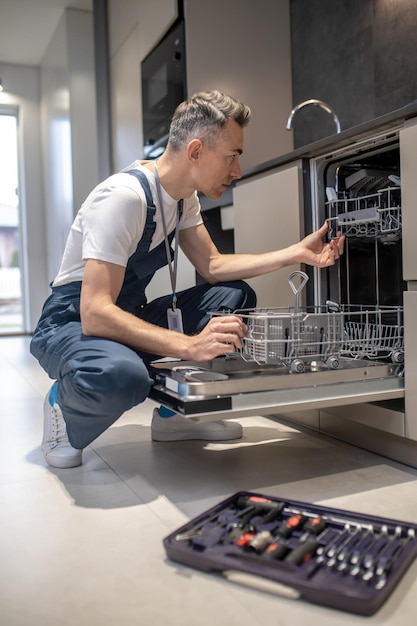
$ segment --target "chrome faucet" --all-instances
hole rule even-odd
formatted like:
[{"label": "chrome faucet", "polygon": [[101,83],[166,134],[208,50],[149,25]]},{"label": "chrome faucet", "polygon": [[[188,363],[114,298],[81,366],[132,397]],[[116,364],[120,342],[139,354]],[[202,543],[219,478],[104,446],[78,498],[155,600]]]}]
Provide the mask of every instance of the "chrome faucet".
[{"label": "chrome faucet", "polygon": [[286,129],[291,131],[294,116],[300,109],[308,105],[315,105],[320,107],[330,114],[333,118],[336,125],[337,133],[341,132],[340,122],[338,117],[333,109],[327,104],[320,100],[316,99],[311,99],[304,101],[293,108],[288,118]]}]

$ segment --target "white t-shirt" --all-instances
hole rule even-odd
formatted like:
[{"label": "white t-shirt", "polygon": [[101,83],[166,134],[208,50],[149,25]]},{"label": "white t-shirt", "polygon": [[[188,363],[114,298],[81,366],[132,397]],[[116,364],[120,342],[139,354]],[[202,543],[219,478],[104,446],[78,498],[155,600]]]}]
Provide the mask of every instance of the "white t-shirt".
[{"label": "white t-shirt", "polygon": [[[145,192],[136,177],[125,172],[130,169],[139,169],[147,176],[156,208],[155,218],[156,228],[150,247],[150,251],[164,241],[164,233],[154,175],[150,170],[135,162],[124,171],[111,176],[97,186],[89,195],[81,207],[71,227],[59,271],[52,286],[59,286],[83,279],[86,259],[96,259],[126,267],[129,258],[135,251],[142,236],[146,220],[147,209]],[[186,229],[203,223],[198,196],[195,192],[190,198],[184,200],[183,211],[179,229]],[[161,192],[165,219],[168,234],[175,229],[177,211],[177,201],[169,196],[161,186]]]}]

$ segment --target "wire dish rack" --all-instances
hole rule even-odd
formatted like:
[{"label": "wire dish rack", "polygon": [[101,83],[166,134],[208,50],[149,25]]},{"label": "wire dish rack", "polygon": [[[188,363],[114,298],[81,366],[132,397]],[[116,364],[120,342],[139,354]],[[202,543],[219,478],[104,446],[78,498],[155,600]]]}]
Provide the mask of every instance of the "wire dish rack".
[{"label": "wire dish rack", "polygon": [[[291,372],[300,373],[305,371],[305,366],[315,361],[324,362],[329,369],[336,369],[340,367],[340,357],[381,360],[390,359],[395,363],[402,363],[404,359],[403,340],[403,307],[396,306],[339,305],[329,302],[322,306],[308,308],[301,311],[299,305],[299,296],[308,279],[307,275],[302,272],[294,272],[289,276],[288,281],[295,295],[295,307],[234,311],[233,315],[241,316],[248,328],[246,337],[242,340],[243,346],[239,353],[244,360],[268,364],[284,363],[290,367]],[[301,276],[301,283],[298,288],[293,281],[296,276]],[[211,315],[225,314],[218,312]]]},{"label": "wire dish rack", "polygon": [[400,235],[402,227],[402,217],[400,191],[400,186],[391,186],[374,193],[354,198],[347,197],[334,199],[326,203],[329,226],[329,237],[335,237],[339,231],[347,237],[374,237],[389,241]]}]

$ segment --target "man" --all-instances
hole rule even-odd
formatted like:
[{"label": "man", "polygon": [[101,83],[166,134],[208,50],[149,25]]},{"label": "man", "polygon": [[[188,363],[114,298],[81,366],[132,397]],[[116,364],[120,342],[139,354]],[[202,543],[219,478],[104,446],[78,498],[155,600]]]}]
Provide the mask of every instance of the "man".
[{"label": "man", "polygon": [[[172,120],[167,148],[158,161],[137,162],[122,172],[111,176],[92,191],[82,206],[72,225],[59,272],[52,285],[52,292],[45,304],[31,343],[31,351],[52,379],[56,380],[44,401],[44,431],[42,448],[46,461],[53,467],[73,467],[81,464],[83,449],[109,427],[126,411],[148,398],[152,383],[147,366],[155,356],[174,357],[202,362],[239,349],[247,328],[238,316],[228,315],[209,318],[208,311],[231,310],[254,307],[257,299],[253,290],[242,280],[298,263],[326,267],[335,263],[343,249],[343,239],[322,243],[328,225],[290,247],[257,255],[220,255],[202,222],[197,190],[216,200],[233,181],[241,177],[239,158],[243,151],[243,129],[248,123],[252,112],[242,103],[217,91],[198,93],[177,108]],[[151,428],[153,441],[168,441],[187,439],[224,440],[240,438],[242,431],[240,424],[228,421],[201,423],[172,413],[162,407],[154,411]],[[176,294],[175,254],[170,245],[175,236],[175,247],[179,245],[206,283]],[[172,294],[147,303],[144,291],[156,270],[166,265],[170,271]]]}]

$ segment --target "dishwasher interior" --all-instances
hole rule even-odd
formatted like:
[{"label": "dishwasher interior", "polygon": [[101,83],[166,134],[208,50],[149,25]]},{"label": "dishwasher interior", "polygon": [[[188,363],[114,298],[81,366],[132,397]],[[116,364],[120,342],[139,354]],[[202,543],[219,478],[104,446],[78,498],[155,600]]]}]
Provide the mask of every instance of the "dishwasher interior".
[{"label": "dishwasher interior", "polygon": [[404,397],[403,364],[404,357],[402,292],[406,289],[402,276],[402,255],[401,184],[398,137],[394,135],[353,150],[342,151],[310,162],[310,182],[305,185],[306,198],[311,193],[311,204],[306,201],[305,230],[309,232],[327,220],[330,238],[345,235],[345,253],[336,265],[323,271],[307,267],[306,272],[294,271],[287,280],[294,295],[294,306],[286,309],[260,309],[232,312],[243,317],[249,329],[242,350],[231,356],[223,356],[206,363],[186,362],[165,359],[152,363],[154,382],[151,397],[183,415],[228,413],[238,416],[276,413],[278,409],[289,410],[319,408],[399,398]]},{"label": "dishwasher interior", "polygon": [[328,219],[330,236],[336,236],[339,230],[346,236],[345,253],[336,267],[330,268],[327,285],[322,285],[325,292],[320,295],[344,304],[403,307],[403,293],[406,289],[402,268],[402,229],[400,160],[398,138],[394,136],[380,145],[376,145],[363,152],[358,151],[335,159],[323,159],[318,164],[317,174],[320,183],[315,200],[318,219]]}]

